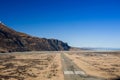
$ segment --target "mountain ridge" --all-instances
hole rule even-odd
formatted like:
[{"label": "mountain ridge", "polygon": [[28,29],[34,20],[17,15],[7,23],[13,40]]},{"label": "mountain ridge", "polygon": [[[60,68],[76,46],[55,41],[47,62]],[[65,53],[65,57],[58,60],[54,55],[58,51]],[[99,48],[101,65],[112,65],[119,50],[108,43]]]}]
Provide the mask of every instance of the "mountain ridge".
[{"label": "mountain ridge", "polygon": [[21,51],[19,52],[24,51],[60,51],[69,50],[70,48],[70,46],[68,44],[56,39],[50,39],[44,38],[34,37],[30,35],[20,32],[14,30],[8,27],[2,23],[0,23],[0,52],[12,52]]}]

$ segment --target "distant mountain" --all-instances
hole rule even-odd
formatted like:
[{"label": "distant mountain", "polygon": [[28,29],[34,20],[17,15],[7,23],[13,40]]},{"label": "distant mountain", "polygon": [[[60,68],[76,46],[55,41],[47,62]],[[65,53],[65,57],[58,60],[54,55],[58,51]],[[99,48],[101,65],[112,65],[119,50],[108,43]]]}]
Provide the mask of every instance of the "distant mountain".
[{"label": "distant mountain", "polygon": [[70,46],[68,44],[56,39],[49,39],[43,38],[33,37],[29,35],[24,33],[18,32],[12,29],[7,27],[7,26],[2,23],[0,23],[0,52],[8,52],[23,51],[58,51],[69,50],[70,48]]},{"label": "distant mountain", "polygon": [[96,47],[98,48],[94,48],[88,47],[90,48],[82,48],[85,49],[98,51],[113,51],[120,50],[120,48],[102,48]]},{"label": "distant mountain", "polygon": [[113,50],[117,51],[115,50],[120,50],[120,48],[91,48],[92,50],[101,51],[115,51]]},{"label": "distant mountain", "polygon": [[68,50],[73,51],[120,51],[120,48],[99,48],[87,47],[79,47],[81,48],[77,47],[72,47]]}]

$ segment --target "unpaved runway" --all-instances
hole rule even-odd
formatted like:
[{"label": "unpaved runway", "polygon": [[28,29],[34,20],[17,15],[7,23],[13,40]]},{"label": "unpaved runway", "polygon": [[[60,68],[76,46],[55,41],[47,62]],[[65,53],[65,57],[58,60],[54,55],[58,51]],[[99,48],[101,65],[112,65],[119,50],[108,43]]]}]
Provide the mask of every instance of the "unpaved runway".
[{"label": "unpaved runway", "polygon": [[64,80],[105,80],[103,79],[94,77],[90,76],[89,76],[74,63],[74,62],[64,55],[64,53],[61,53],[62,64],[63,66]]}]

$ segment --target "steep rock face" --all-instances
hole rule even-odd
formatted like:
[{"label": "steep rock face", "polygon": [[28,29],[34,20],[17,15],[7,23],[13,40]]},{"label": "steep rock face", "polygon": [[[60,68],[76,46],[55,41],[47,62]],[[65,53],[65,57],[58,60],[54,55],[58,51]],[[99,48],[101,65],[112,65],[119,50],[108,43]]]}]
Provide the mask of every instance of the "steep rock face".
[{"label": "steep rock face", "polygon": [[0,52],[7,52],[22,51],[55,51],[68,50],[70,49],[70,45],[69,47],[68,44],[58,40],[54,39],[49,39],[43,38],[33,37],[24,33],[18,32],[14,30],[9,28],[3,24],[1,22],[0,25]]}]

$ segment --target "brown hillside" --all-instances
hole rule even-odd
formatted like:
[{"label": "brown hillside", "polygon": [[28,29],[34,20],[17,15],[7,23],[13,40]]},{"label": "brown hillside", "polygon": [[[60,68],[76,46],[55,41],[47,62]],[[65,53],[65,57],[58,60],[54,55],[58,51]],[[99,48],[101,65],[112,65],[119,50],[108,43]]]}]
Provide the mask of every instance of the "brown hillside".
[{"label": "brown hillside", "polygon": [[69,50],[70,47],[67,45],[68,44],[61,41],[54,39],[49,39],[43,38],[33,37],[24,33],[18,32],[14,30],[9,28],[3,24],[1,22],[0,25],[0,52],[7,52],[22,51],[56,51],[65,50]]}]

